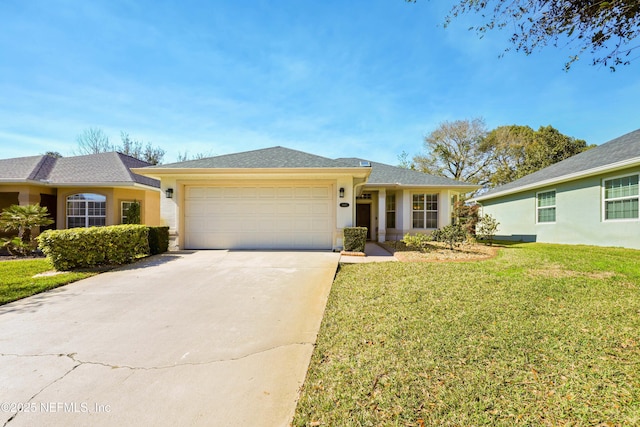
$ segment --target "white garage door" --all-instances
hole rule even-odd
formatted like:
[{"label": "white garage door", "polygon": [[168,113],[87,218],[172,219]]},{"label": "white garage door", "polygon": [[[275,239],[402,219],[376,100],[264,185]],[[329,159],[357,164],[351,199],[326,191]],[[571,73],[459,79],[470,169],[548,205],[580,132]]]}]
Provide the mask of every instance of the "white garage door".
[{"label": "white garage door", "polygon": [[332,184],[299,184],[293,185],[279,184],[257,183],[253,185],[239,186],[186,186],[185,191],[185,248],[190,249],[332,249],[335,211]]}]

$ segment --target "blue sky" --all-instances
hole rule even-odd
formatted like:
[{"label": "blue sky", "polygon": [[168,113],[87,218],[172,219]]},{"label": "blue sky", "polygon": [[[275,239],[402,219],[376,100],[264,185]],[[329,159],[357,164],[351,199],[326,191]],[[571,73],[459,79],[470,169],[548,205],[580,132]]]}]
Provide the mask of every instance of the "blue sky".
[{"label": "blue sky", "polygon": [[77,146],[76,137],[90,126],[103,129],[114,143],[120,143],[120,131],[127,131],[132,138],[150,142],[166,150],[165,163],[175,161],[178,152],[224,154],[279,145],[328,157],[361,157],[397,165],[400,152],[415,154],[423,150],[423,138],[443,121],[483,117],[489,129],[502,125],[554,126],[563,133],[598,144],[639,128],[640,73],[636,63],[613,72],[592,65],[586,57],[567,73],[562,69],[570,50],[549,48],[528,56],[513,51],[499,58],[507,44],[508,32],[494,32],[480,39],[468,27],[480,18],[470,14],[446,29],[441,26],[451,1],[423,0],[413,4],[400,0],[312,1],[308,0],[254,1],[118,1],[4,0],[0,2],[0,158],[34,155],[53,150],[70,156]]}]

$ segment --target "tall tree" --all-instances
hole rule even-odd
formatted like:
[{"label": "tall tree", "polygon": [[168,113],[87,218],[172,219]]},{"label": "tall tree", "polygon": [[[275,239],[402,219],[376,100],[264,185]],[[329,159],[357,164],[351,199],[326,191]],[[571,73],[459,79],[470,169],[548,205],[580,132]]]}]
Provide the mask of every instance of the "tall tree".
[{"label": "tall tree", "polygon": [[76,138],[77,148],[74,152],[74,154],[79,155],[95,154],[105,152],[114,151],[114,146],[109,141],[109,139],[102,129],[90,127],[91,128],[86,129]]},{"label": "tall tree", "polygon": [[594,145],[588,146],[585,140],[577,139],[563,134],[551,126],[540,127],[535,133],[533,143],[528,146],[526,150],[526,159],[522,169],[521,176],[534,172],[582,152],[594,146]]},{"label": "tall tree", "polygon": [[198,160],[206,158],[215,156],[215,155],[212,151],[206,152],[202,152],[196,153],[192,155],[189,154],[188,150],[183,153],[179,152],[178,153],[176,160],[176,162],[184,162],[192,160]]},{"label": "tall tree", "polygon": [[105,152],[117,151],[155,165],[161,163],[166,152],[161,147],[154,147],[149,141],[145,144],[137,140],[132,140],[126,132],[121,132],[121,144],[117,145],[111,144],[107,135],[100,128],[88,128],[81,133],[77,138],[78,147],[74,154],[82,155],[83,154],[95,154]]},{"label": "tall tree", "polygon": [[414,157],[413,161],[417,169],[427,173],[443,176],[462,181],[476,184],[485,185],[489,182],[491,172],[489,168],[494,158],[493,147],[483,143],[487,132],[484,120],[480,118],[469,120],[459,120],[451,122],[446,121],[440,124],[438,128],[425,137],[424,145],[425,153]]},{"label": "tall tree", "polygon": [[121,145],[114,148],[118,151],[122,153],[139,159],[155,165],[160,164],[164,158],[165,152],[162,148],[152,146],[151,142],[144,144],[140,141],[131,139],[128,133],[121,131]]},{"label": "tall tree", "polygon": [[563,160],[595,146],[587,145],[586,141],[568,136],[563,134],[552,126],[541,127],[536,131],[527,126],[501,126],[491,131],[485,139],[485,144],[494,147],[494,156],[493,171],[490,181],[490,186],[502,185]]},{"label": "tall tree", "polygon": [[[613,71],[617,65],[626,65],[636,58],[631,56],[632,52],[640,47],[636,40],[640,33],[640,2],[636,0],[512,0],[508,1],[496,0],[457,0],[445,22],[445,26],[458,16],[471,12],[480,14],[484,22],[470,28],[476,30],[481,36],[489,30],[496,29],[513,30],[510,40],[516,51],[521,51],[528,55],[537,49],[549,45],[572,49],[564,68],[567,69],[585,53],[590,54],[593,65],[606,65]],[[413,3],[417,0],[406,0]]]},{"label": "tall tree", "polygon": [[501,126],[487,133],[482,119],[475,119],[441,123],[438,128],[427,136],[424,144],[426,153],[414,156],[413,163],[408,166],[428,173],[480,185],[489,188],[505,184],[594,147],[581,140],[563,134],[552,126],[544,126],[535,131],[528,126]]}]

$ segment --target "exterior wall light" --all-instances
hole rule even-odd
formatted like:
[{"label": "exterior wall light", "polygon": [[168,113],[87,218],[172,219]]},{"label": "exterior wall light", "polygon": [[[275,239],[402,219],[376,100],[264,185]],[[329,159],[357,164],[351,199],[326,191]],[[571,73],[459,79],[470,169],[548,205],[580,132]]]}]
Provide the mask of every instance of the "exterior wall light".
[{"label": "exterior wall light", "polygon": [[166,198],[170,198],[169,199],[173,198],[173,194],[174,190],[171,188],[167,188],[165,192]]},{"label": "exterior wall light", "polygon": [[340,198],[344,198],[345,194],[345,190],[342,186],[339,190],[339,196]]}]

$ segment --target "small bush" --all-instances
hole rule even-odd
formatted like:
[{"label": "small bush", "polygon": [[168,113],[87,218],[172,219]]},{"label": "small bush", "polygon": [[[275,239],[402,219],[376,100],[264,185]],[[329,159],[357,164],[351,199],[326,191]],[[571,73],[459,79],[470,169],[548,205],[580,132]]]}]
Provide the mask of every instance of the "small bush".
[{"label": "small bush", "polygon": [[0,229],[9,232],[16,232],[18,237],[14,236],[1,239],[2,243],[2,247],[7,249],[10,254],[18,256],[26,256],[32,253],[37,247],[37,242],[33,236],[32,229],[36,227],[49,225],[54,222],[51,218],[47,208],[36,204],[34,205],[13,205],[3,210],[0,214]]},{"label": "small bush", "polygon": [[467,238],[467,234],[464,227],[460,224],[455,224],[453,225],[448,225],[439,229],[435,230],[431,235],[432,240],[447,243],[450,250],[454,250],[454,246],[460,246]]},{"label": "small bush", "polygon": [[102,227],[78,228],[63,230],[48,230],[41,234],[38,239],[41,250],[51,261],[56,270],[66,270],[107,265],[118,265],[132,262],[137,258],[149,255],[148,227],[141,225],[118,225]]},{"label": "small bush", "polygon": [[430,236],[426,234],[422,233],[418,233],[413,236],[408,233],[404,236],[402,241],[406,244],[407,247],[419,249],[421,252],[425,252],[429,244],[432,240]]},{"label": "small bush", "polygon": [[127,224],[141,224],[141,208],[140,204],[137,200],[131,203],[125,213],[126,221]]},{"label": "small bush", "polygon": [[494,237],[498,229],[499,222],[489,214],[484,214],[480,219],[476,228],[476,235],[479,239],[484,240],[491,246],[493,242]]},{"label": "small bush", "polygon": [[364,252],[365,250],[367,235],[367,227],[345,227],[343,231],[344,239],[344,250],[351,252]]},{"label": "small bush", "polygon": [[148,227],[149,230],[148,237],[150,253],[152,255],[163,253],[168,250],[169,240],[169,226],[161,226],[159,227]]}]

